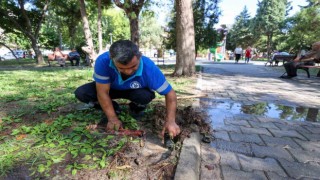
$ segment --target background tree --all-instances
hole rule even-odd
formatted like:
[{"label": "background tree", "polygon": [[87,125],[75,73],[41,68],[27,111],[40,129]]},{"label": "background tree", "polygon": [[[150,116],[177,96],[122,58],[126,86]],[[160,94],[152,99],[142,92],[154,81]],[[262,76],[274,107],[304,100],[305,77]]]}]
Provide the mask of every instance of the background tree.
[{"label": "background tree", "polygon": [[235,49],[237,45],[239,45],[244,48],[245,48],[250,45],[251,47],[253,44],[253,34],[250,27],[252,21],[251,21],[249,13],[247,7],[245,6],[238,16],[236,16],[234,25],[232,27],[229,31],[228,36],[228,40],[227,49]]},{"label": "background tree", "polygon": [[193,75],[195,71],[195,43],[194,24],[192,4],[192,0],[177,0],[175,1],[176,5],[177,18],[176,22],[177,34],[177,51],[175,71],[174,71],[173,75],[178,76],[184,75],[189,76]]},{"label": "background tree", "polygon": [[265,35],[267,38],[267,42],[266,42],[268,57],[270,57],[272,43],[272,39],[275,32],[280,30],[279,29],[280,25],[284,20],[286,15],[287,5],[287,0],[262,0],[260,3],[258,0],[258,7],[256,16],[254,19],[254,23],[253,27],[255,30],[254,32],[256,33]]},{"label": "background tree", "polygon": [[89,64],[93,65],[96,58],[96,52],[94,48],[93,40],[87,15],[86,8],[84,0],[79,0],[80,5],[80,9],[83,25],[83,29],[85,36],[87,46],[86,47],[82,47],[82,49],[89,57],[91,63]]},{"label": "background tree", "polygon": [[119,8],[123,9],[130,22],[130,29],[131,37],[131,41],[138,45],[139,45],[139,15],[142,8],[144,4],[147,0],[125,0],[123,3],[118,0],[114,0],[114,2]]},{"label": "background tree", "polygon": [[[39,33],[47,11],[50,0],[40,0],[30,1],[20,0],[16,1],[12,0],[8,0],[6,1],[0,1],[0,13],[2,17],[1,20],[0,27],[5,30],[5,34],[9,32],[16,34],[22,34],[30,40],[33,49],[37,58],[37,64],[43,64],[44,62],[41,51],[40,51],[38,42],[40,34]],[[28,6],[25,5],[28,1]]]},{"label": "background tree", "polygon": [[320,5],[315,2],[314,3],[310,2],[312,3],[307,6],[302,8],[300,12],[299,12],[295,15],[293,17],[289,18],[286,24],[287,25],[286,36],[285,41],[288,48],[297,50],[296,51],[296,52],[301,49],[305,49],[309,48],[311,44],[318,40],[319,40],[320,35],[320,31],[315,30],[320,26]]},{"label": "background tree", "polygon": [[215,38],[216,31],[213,26],[214,26],[214,24],[218,23],[218,18],[221,13],[221,12],[218,7],[218,0],[195,0],[193,6],[194,23],[195,31],[195,45],[196,55],[198,54],[199,50],[203,51],[207,51],[207,49],[215,45],[216,43],[214,36]]},{"label": "background tree", "polygon": [[140,39],[140,44],[141,48],[145,48],[149,49],[156,48],[160,48],[162,39],[163,30],[157,20],[154,13],[153,12],[148,10],[149,11],[146,11],[142,12],[141,17]]},{"label": "background tree", "polygon": [[[217,33],[213,26],[218,22],[218,18],[221,13],[218,7],[218,0],[197,0],[193,2],[193,13],[194,17],[195,37],[195,43],[196,55],[199,51],[203,52],[207,52],[208,48],[215,46],[216,42]],[[175,6],[171,14],[171,20],[168,24],[168,29],[169,29],[168,33],[169,37],[166,39],[165,44],[167,49],[175,49],[176,45],[176,10],[175,12],[176,7]]]}]

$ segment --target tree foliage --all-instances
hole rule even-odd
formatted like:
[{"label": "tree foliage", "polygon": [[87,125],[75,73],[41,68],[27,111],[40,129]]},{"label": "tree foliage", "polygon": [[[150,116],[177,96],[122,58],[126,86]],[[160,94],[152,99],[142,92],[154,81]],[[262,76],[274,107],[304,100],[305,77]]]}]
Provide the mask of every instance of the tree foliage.
[{"label": "tree foliage", "polygon": [[41,51],[40,51],[38,42],[40,34],[39,33],[45,17],[49,4],[49,0],[36,0],[32,1],[22,0],[14,1],[16,0],[9,0],[5,1],[0,1],[0,13],[2,17],[1,19],[0,26],[6,33],[10,32],[16,34],[22,34],[30,40],[32,48],[35,52],[37,59],[37,63],[40,64],[44,63]]},{"label": "tree foliage", "polygon": [[230,49],[235,49],[238,45],[244,48],[250,45],[250,47],[253,43],[253,35],[250,25],[251,27],[251,22],[250,15],[246,6],[245,6],[238,16],[236,16],[234,25],[233,26],[229,31],[228,36],[228,41],[227,48]]},{"label": "tree foliage", "polygon": [[281,23],[285,20],[285,18],[287,11],[287,4],[288,4],[287,0],[263,0],[260,2],[258,2],[258,6],[257,13],[254,19],[254,22],[253,27],[255,31],[254,32],[259,35],[265,35],[267,38],[266,47],[267,45],[268,58],[270,55],[273,35],[278,31],[279,31]]}]

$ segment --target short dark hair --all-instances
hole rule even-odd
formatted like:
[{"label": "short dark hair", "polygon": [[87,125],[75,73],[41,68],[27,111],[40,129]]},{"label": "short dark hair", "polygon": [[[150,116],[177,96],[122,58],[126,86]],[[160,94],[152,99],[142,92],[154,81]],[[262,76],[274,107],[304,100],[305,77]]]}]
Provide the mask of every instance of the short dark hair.
[{"label": "short dark hair", "polygon": [[117,62],[124,65],[128,64],[133,58],[135,56],[139,59],[141,56],[141,52],[140,54],[138,46],[131,41],[129,40],[120,40],[113,43],[110,48],[110,58],[115,62]]}]

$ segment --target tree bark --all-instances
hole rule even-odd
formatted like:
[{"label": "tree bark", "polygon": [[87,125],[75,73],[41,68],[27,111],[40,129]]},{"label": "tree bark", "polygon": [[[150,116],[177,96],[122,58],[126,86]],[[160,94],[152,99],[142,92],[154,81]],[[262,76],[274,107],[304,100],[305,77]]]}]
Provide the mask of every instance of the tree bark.
[{"label": "tree bark", "polygon": [[94,66],[94,62],[96,57],[96,53],[94,49],[93,41],[91,32],[88,19],[87,16],[86,9],[85,5],[84,0],[79,0],[80,4],[80,9],[83,25],[84,32],[86,40],[87,45],[86,47],[82,47],[82,50],[86,53],[87,53],[90,60],[90,66]]},{"label": "tree bark", "polygon": [[102,34],[101,19],[101,0],[98,0],[98,17],[97,21],[98,37],[99,49],[99,53],[103,52],[102,51],[103,42],[102,41]]},{"label": "tree bark", "polygon": [[[141,0],[133,2],[131,1],[127,1],[127,0],[123,3],[120,2],[120,0],[114,0],[114,2],[117,6],[125,11],[126,15],[129,19],[130,23],[131,41],[135,43],[135,44],[139,46],[139,15],[143,5],[146,0]],[[125,4],[126,3],[128,4]]]},{"label": "tree bark", "polygon": [[177,18],[176,24],[177,32],[177,53],[175,70],[173,74],[175,76],[182,76],[180,75],[190,76],[194,74],[195,70],[195,43],[194,22],[193,17],[192,0],[176,0]]},{"label": "tree bark", "polygon": [[138,18],[133,18],[135,19],[129,19],[130,21],[130,25],[131,41],[133,42],[137,45],[139,46],[139,23]]}]

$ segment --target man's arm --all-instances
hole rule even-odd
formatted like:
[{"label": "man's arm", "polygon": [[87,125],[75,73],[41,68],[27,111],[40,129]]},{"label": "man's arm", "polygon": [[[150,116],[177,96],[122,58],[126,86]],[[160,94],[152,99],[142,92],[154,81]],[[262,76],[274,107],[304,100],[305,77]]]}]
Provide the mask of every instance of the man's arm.
[{"label": "man's arm", "polygon": [[107,129],[113,129],[111,130],[122,128],[122,124],[120,120],[118,118],[115,112],[114,108],[112,104],[112,101],[109,95],[110,88],[110,84],[101,84],[96,82],[97,97],[100,105],[101,107],[108,119]]},{"label": "man's arm", "polygon": [[165,95],[166,107],[167,112],[166,113],[166,117],[164,126],[162,132],[162,136],[164,136],[164,133],[167,132],[170,136],[174,137],[180,133],[180,129],[178,125],[177,125],[175,121],[176,117],[176,114],[177,100],[175,91],[172,88],[171,91],[169,93]]}]

